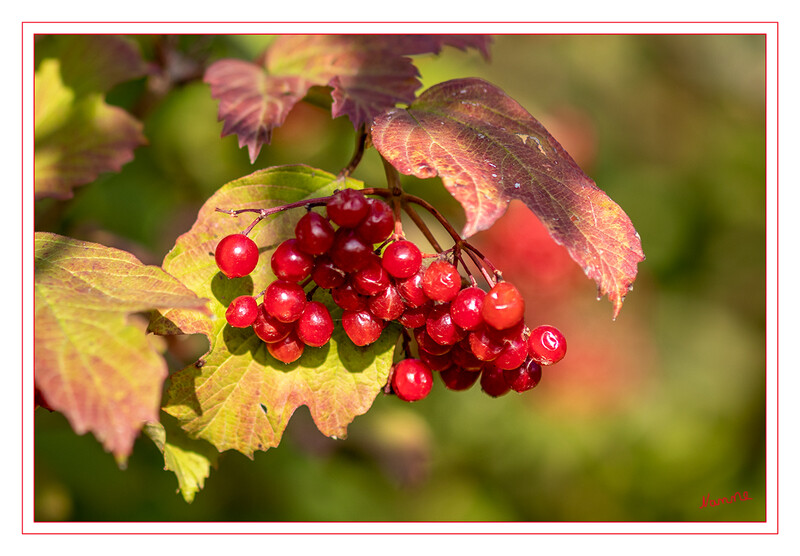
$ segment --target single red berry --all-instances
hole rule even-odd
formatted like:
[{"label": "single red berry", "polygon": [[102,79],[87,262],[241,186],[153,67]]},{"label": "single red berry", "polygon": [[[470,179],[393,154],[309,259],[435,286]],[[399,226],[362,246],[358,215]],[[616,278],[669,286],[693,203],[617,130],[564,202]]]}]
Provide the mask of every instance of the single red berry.
[{"label": "single red berry", "polygon": [[433,307],[433,303],[429,301],[428,303],[418,307],[411,307],[406,304],[403,313],[397,319],[405,328],[412,329],[423,327],[426,325],[428,315]]},{"label": "single red berry", "polygon": [[454,365],[440,372],[440,376],[445,385],[449,390],[458,391],[463,391],[472,387],[481,375],[481,372],[468,371]]},{"label": "single red berry", "polygon": [[541,381],[542,375],[542,367],[532,359],[528,358],[522,365],[517,368],[503,371],[504,380],[511,389],[517,392],[523,392],[532,389]]},{"label": "single red berry", "polygon": [[325,345],[331,338],[334,328],[334,324],[328,309],[323,303],[316,301],[311,301],[306,304],[300,317],[297,321],[295,326],[295,330],[300,340],[308,346],[319,347]]},{"label": "single red berry", "polygon": [[264,306],[267,312],[282,322],[294,322],[299,318],[306,303],[305,293],[302,287],[295,283],[282,280],[275,280],[267,288],[264,295]]},{"label": "single red berry", "polygon": [[353,230],[345,228],[341,228],[336,231],[333,245],[329,251],[329,255],[336,266],[346,272],[354,272],[365,266],[368,262],[372,254],[372,246],[359,237]]},{"label": "single red berry", "polygon": [[342,327],[347,335],[355,345],[360,346],[368,345],[376,341],[380,336],[386,323],[366,310],[354,311],[344,310],[342,317]]},{"label": "single red berry", "polygon": [[375,295],[385,290],[390,285],[390,278],[386,270],[382,267],[380,258],[376,255],[372,254],[365,266],[354,273],[351,279],[351,283],[356,290],[363,295],[370,296]]},{"label": "single red berry", "polygon": [[339,307],[346,311],[358,311],[367,309],[367,297],[358,293],[351,283],[347,282],[346,283],[331,290],[331,294],[334,301]]},{"label": "single red berry", "polygon": [[366,197],[359,191],[352,189],[344,189],[334,194],[330,200],[326,203],[327,214],[330,219],[339,226],[343,228],[355,228],[368,216],[369,208]]},{"label": "single red berry", "polygon": [[469,333],[468,338],[469,343],[472,353],[479,359],[486,362],[492,361],[498,357],[505,347],[501,336],[494,330],[487,326],[481,326],[476,330]]},{"label": "single red berry", "polygon": [[303,251],[311,255],[320,255],[326,253],[332,245],[334,240],[334,229],[326,219],[316,212],[310,211],[303,216],[297,223],[295,227],[295,235],[298,247]]},{"label": "single red berry", "polygon": [[285,339],[293,329],[294,323],[282,322],[267,312],[262,303],[259,307],[258,315],[252,325],[253,330],[258,337],[266,343],[273,343]]},{"label": "single red berry", "polygon": [[394,230],[395,222],[394,215],[390,206],[382,200],[372,198],[368,198],[367,201],[369,209],[366,218],[357,226],[356,231],[365,241],[373,244],[380,243],[388,239]]},{"label": "single red berry", "polygon": [[399,362],[394,366],[391,383],[393,392],[402,400],[410,402],[421,400],[427,396],[432,388],[433,378],[431,370],[419,359],[406,359]]},{"label": "single red berry", "polygon": [[448,304],[442,305],[435,305],[430,312],[426,321],[426,330],[430,337],[436,342],[443,345],[454,345],[466,336],[466,332],[453,323]]},{"label": "single red berry", "polygon": [[284,241],[276,248],[271,257],[271,267],[276,277],[280,279],[292,282],[298,282],[309,276],[314,264],[314,260],[313,256],[300,249],[297,238],[291,238]]},{"label": "single red berry", "polygon": [[480,382],[482,390],[487,394],[493,397],[499,397],[509,392],[510,388],[505,381],[504,375],[504,371],[491,363],[486,363],[480,373]]},{"label": "single red berry", "polygon": [[450,311],[454,322],[463,329],[472,331],[477,329],[484,322],[481,313],[486,292],[476,286],[473,286],[462,289],[457,294],[450,304]]},{"label": "single red berry", "polygon": [[451,360],[455,365],[465,370],[477,372],[481,370],[484,362],[479,359],[469,350],[464,348],[460,342],[450,351]]},{"label": "single red berry", "polygon": [[419,307],[431,301],[424,292],[422,285],[422,280],[423,272],[419,270],[411,276],[406,278],[396,278],[395,283],[398,291],[409,307]]},{"label": "single red berry", "polygon": [[495,329],[502,330],[509,328],[519,323],[523,318],[525,309],[524,300],[520,293],[514,285],[508,282],[498,282],[495,286],[491,288],[485,297],[483,307],[481,313],[484,321]]},{"label": "single red berry", "polygon": [[405,309],[404,303],[394,286],[390,285],[381,292],[367,299],[368,310],[374,315],[386,321],[392,321],[398,319],[403,313]]},{"label": "single red berry", "polygon": [[215,251],[215,261],[220,271],[228,278],[235,278],[249,275],[257,266],[259,255],[258,248],[253,240],[240,233],[225,236],[218,244]]},{"label": "single red berry", "polygon": [[328,255],[320,255],[315,258],[314,266],[311,273],[312,280],[320,287],[324,289],[332,289],[344,285],[346,278],[346,273],[335,265]]},{"label": "single red berry", "polygon": [[[504,347],[502,351],[493,362],[496,366],[504,370],[516,368],[523,364],[528,356],[528,343],[521,330],[516,333],[506,334],[503,339]],[[517,329],[513,328],[508,330],[514,331]]]},{"label": "single red berry", "polygon": [[406,278],[415,274],[420,268],[422,261],[422,255],[418,247],[410,241],[406,240],[399,240],[388,245],[384,250],[382,257],[382,264],[389,274],[397,278]]},{"label": "single red berry", "polygon": [[456,267],[452,264],[446,261],[437,260],[431,263],[424,272],[422,282],[423,291],[431,299],[436,301],[447,302],[455,298],[461,288],[461,278]]},{"label": "single red berry", "polygon": [[567,347],[565,338],[561,331],[554,326],[546,325],[542,325],[532,330],[529,338],[528,351],[533,360],[542,365],[551,365],[561,360],[565,356]]},{"label": "single red berry", "polygon": [[235,298],[229,305],[225,314],[227,322],[232,326],[238,328],[245,328],[251,326],[258,316],[259,312],[258,303],[254,297],[246,295]]},{"label": "single red berry", "polygon": [[413,334],[420,350],[425,351],[434,355],[442,355],[449,352],[453,345],[445,345],[437,343],[428,333],[425,326],[413,330]]},{"label": "single red berry", "polygon": [[267,344],[267,349],[274,358],[286,364],[296,361],[303,353],[305,345],[297,336],[295,332],[292,332],[283,339],[277,342]]},{"label": "single red berry", "polygon": [[435,355],[419,349],[419,359],[423,361],[432,371],[443,371],[453,365],[453,361],[449,352],[442,355]]}]

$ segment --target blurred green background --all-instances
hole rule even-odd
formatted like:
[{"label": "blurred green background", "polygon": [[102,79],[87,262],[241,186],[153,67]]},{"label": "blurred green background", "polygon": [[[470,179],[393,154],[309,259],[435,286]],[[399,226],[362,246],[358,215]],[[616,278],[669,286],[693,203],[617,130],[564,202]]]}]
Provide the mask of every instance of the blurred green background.
[{"label": "blurred green background", "polygon": [[[370,412],[354,421],[347,440],[334,441],[319,434],[304,407],[295,414],[280,446],[250,460],[237,453],[225,452],[193,504],[185,504],[154,443],[141,437],[124,471],[91,435],[76,436],[60,414],[35,410],[35,520],[212,521],[464,521],[756,521],[765,520],[765,39],[755,35],[661,35],[495,36],[488,63],[475,53],[446,48],[441,55],[416,57],[425,88],[449,78],[479,76],[497,84],[539,119],[604,191],[628,213],[641,236],[647,258],[616,322],[607,298],[597,302],[595,286],[544,233],[527,208],[514,204],[494,228],[474,240],[527,296],[527,323],[547,322],[562,328],[570,351],[534,391],[491,399],[477,388],[453,393],[438,383],[428,398],[413,405],[380,395]],[[149,264],[159,264],[178,236],[189,229],[201,204],[221,185],[265,166],[303,162],[335,173],[348,162],[355,138],[350,122],[314,107],[298,105],[253,166],[233,136],[221,139],[216,104],[199,78],[203,65],[221,57],[255,58],[272,39],[258,36],[135,37],[148,60],[169,46],[172,77],[155,96],[144,79],[117,86],[108,99],[142,119],[149,142],[123,170],[76,189],[73,200],[36,202],[36,228],[127,249]],[[459,225],[464,215],[437,180],[404,180],[410,190],[431,200]],[[205,340],[189,337],[169,340],[168,362],[174,372],[205,350]],[[386,182],[375,150],[369,151],[354,176],[378,187]],[[729,496],[746,490],[752,500],[700,509],[703,496]]]}]

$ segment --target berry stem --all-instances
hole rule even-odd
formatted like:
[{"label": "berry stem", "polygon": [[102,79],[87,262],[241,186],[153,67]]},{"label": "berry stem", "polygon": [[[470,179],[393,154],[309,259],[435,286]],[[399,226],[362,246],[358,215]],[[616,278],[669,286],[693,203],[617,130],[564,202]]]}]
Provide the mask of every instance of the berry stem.
[{"label": "berry stem", "polygon": [[359,129],[356,138],[356,145],[354,153],[350,161],[345,168],[342,169],[339,173],[339,178],[347,178],[354,172],[361,160],[365,151],[366,143],[367,139],[366,124],[362,124]]}]

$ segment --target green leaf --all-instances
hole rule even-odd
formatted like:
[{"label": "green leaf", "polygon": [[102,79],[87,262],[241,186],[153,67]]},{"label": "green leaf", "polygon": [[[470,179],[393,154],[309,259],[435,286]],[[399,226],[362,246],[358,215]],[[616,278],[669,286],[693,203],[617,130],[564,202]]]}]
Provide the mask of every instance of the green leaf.
[{"label": "green leaf", "polygon": [[426,90],[408,109],[393,109],[376,118],[372,130],[372,141],[383,157],[402,173],[422,178],[440,176],[444,185],[465,210],[467,221],[462,234],[467,237],[488,228],[504,214],[510,201],[516,199],[523,201],[545,225],[551,237],[566,248],[573,259],[598,286],[599,297],[607,293],[616,317],[637,273],[637,266],[644,258],[640,238],[626,213],[588,177],[562,147],[533,116],[496,86],[478,78],[451,80]]},{"label": "green leaf", "polygon": [[48,58],[41,63],[35,75],[34,124],[35,146],[34,158],[35,198],[50,197],[64,199],[72,197],[74,187],[89,183],[102,173],[110,171],[118,171],[133,158],[134,149],[145,143],[142,124],[123,109],[106,104],[102,93],[92,92],[93,89],[110,83],[81,83],[79,88],[90,90],[80,94],[65,84],[63,77],[62,64],[58,59]]},{"label": "green leaf", "polygon": [[[165,412],[178,418],[189,435],[209,441],[221,451],[235,449],[251,458],[255,451],[277,446],[290,417],[300,405],[307,405],[320,432],[328,436],[345,437],[348,423],[367,411],[387,380],[399,328],[389,325],[377,343],[362,348],[355,346],[338,325],[330,342],[321,348],[307,347],[299,360],[287,366],[268,355],[265,344],[249,329],[235,329],[226,324],[224,313],[229,303],[237,296],[259,294],[274,278],[270,266],[271,253],[280,242],[293,235],[294,225],[303,213],[303,207],[280,212],[257,224],[250,234],[261,250],[259,265],[251,276],[229,280],[218,271],[213,254],[217,243],[228,234],[240,232],[249,225],[255,213],[245,213],[235,218],[214,209],[268,208],[330,195],[338,188],[363,188],[363,183],[304,166],[286,166],[265,169],[229,183],[216,192],[201,209],[191,230],[180,237],[164,261],[163,268],[178,278],[198,295],[211,298],[212,318],[191,311],[173,310],[154,320],[150,328],[164,334],[169,331],[202,332],[209,337],[210,352],[197,364],[188,367],[171,376]],[[317,290],[313,297],[328,305],[335,323],[342,315],[324,291]]]},{"label": "green leaf", "polygon": [[184,432],[177,426],[173,424],[173,420],[169,419],[164,423],[147,423],[143,431],[155,444],[164,457],[166,470],[174,472],[179,483],[179,491],[187,503],[191,503],[196,495],[204,486],[205,480],[209,477],[212,465],[216,468],[219,452],[206,442],[188,438]]},{"label": "green leaf", "polygon": [[157,420],[163,382],[167,374],[166,362],[153,348],[135,314],[158,308],[176,307],[203,310],[205,302],[160,268],[144,265],[127,252],[44,232],[35,234],[35,384],[52,408],[64,414],[78,435],[91,430],[106,449],[122,461],[130,454],[134,440],[144,422]]}]

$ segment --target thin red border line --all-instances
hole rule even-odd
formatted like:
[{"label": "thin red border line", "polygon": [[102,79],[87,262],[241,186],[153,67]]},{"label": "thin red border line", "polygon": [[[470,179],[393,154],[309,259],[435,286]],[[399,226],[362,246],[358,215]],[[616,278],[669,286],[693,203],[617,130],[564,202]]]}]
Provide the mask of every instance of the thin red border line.
[{"label": "thin red border line", "polygon": [[[465,534],[492,534],[515,535],[548,534],[556,535],[565,534],[598,534],[605,535],[628,534],[640,534],[644,535],[657,534],[693,534],[724,535],[735,534],[739,535],[750,534],[778,534],[779,530],[779,512],[776,512],[776,529],[775,533],[769,532],[758,532],[726,533],[722,532],[708,533],[659,533],[655,532],[649,533],[640,532],[616,533],[612,532],[604,533],[595,532],[587,533],[529,532],[505,532],[483,533],[479,532],[473,533],[439,532],[417,533],[410,532],[400,533],[381,533],[369,532],[360,534],[388,535],[393,534],[410,534],[443,535],[454,534],[458,535]],[[776,48],[776,136],[776,167],[779,162],[779,52],[779,47]],[[23,141],[21,172],[23,179],[23,193],[22,198],[23,210],[22,227],[24,233],[24,110],[23,108],[21,116],[22,124],[21,134]],[[235,533],[238,534],[267,534],[290,535],[304,534],[327,535],[346,535],[355,533],[330,533],[326,532],[306,533],[292,533],[288,532],[282,533],[245,533]],[[37,533],[41,534],[155,534],[221,534],[219,533],[79,533]],[[738,22],[738,23],[761,24],[774,24],[776,35],[776,45],[779,45],[779,24],[776,20],[775,22]],[[779,298],[779,273],[777,270],[779,267],[779,258],[776,253],[776,306]],[[765,519],[756,521],[730,521],[721,523],[769,523],[765,513]],[[765,68],[765,106],[768,102],[767,92],[768,90],[768,73],[766,65]],[[24,62],[24,27],[27,22],[22,22],[21,53]],[[779,339],[777,333],[777,329],[779,326],[779,308],[776,307],[776,347],[777,349]],[[21,489],[23,494],[22,503],[23,510],[21,528],[24,535],[24,480]],[[590,522],[567,522],[570,523],[632,523],[634,522],[595,521]],[[764,33],[736,33],[747,35],[764,35],[765,41],[765,54],[767,50],[767,35]],[[765,511],[769,510],[767,503],[768,494],[765,483]],[[776,175],[776,202],[779,196],[778,175]],[[779,447],[776,441],[776,466],[779,466],[779,459],[778,454]],[[779,214],[776,212],[776,231],[779,232]],[[778,467],[776,467],[776,489],[779,484],[779,476]],[[22,291],[24,294],[24,251],[23,254],[23,270]],[[689,523],[720,523],[715,521],[694,521]],[[353,522],[356,523],[406,523],[404,522],[370,522]],[[588,35],[610,35],[616,33],[591,33]],[[683,524],[688,522],[642,522],[646,523],[679,523]],[[776,436],[778,436],[779,424],[779,419],[776,419]],[[768,120],[768,116],[765,109],[765,133]],[[776,372],[776,389],[779,383],[779,372]],[[776,249],[779,243],[779,233],[776,234]],[[768,460],[768,454],[765,441],[765,460]],[[22,451],[23,471],[24,475],[24,448]],[[645,23],[657,24],[670,22],[642,22]],[[779,408],[779,397],[776,403],[776,413]],[[159,522],[162,523],[193,523],[191,522]],[[330,523],[328,522],[297,522],[300,523]],[[95,523],[107,523],[105,522],[83,522],[88,524]],[[24,64],[22,64],[21,72],[24,76]],[[593,23],[591,22],[565,22],[568,23]],[[569,33],[552,33],[555,35],[561,35]],[[24,234],[21,243],[24,249]],[[241,522],[244,523],[266,523],[264,522]],[[765,147],[765,161],[767,158],[767,150]],[[544,524],[557,522],[535,522]],[[443,523],[464,523],[462,522],[440,522]],[[509,523],[530,523],[528,522],[506,522]],[[765,171],[765,178],[768,178],[768,171]],[[776,491],[776,500],[779,496],[779,491]],[[110,523],[130,523],[128,522],[107,522]],[[685,23],[704,23],[702,22],[682,22]],[[24,296],[21,304],[24,308]],[[767,304],[767,299],[765,294],[765,307]],[[24,310],[23,311],[23,329],[24,327]],[[766,381],[766,364],[765,366],[765,383]],[[103,23],[101,22],[87,22],[90,23]],[[524,22],[510,22],[513,23],[526,23]],[[635,22],[621,22],[624,23],[637,23]],[[488,24],[495,23],[500,22],[488,22]],[[671,33],[658,33],[668,35]],[[324,22],[311,22],[314,23],[326,23]],[[193,22],[181,22],[190,24]],[[390,24],[399,22],[387,22]],[[778,362],[776,359],[776,371]],[[677,34],[687,34],[685,33],[674,33]],[[486,523],[496,523],[494,522],[483,522]],[[111,23],[120,23],[118,22],[108,22]],[[307,22],[297,22],[300,23],[309,23]],[[365,22],[355,22],[358,23],[367,23]],[[718,23],[727,23],[725,22],[715,22]]]},{"label": "thin red border line", "polygon": [[370,20],[360,21],[345,20],[317,21],[268,20],[262,21],[135,21],[58,21],[32,20],[21,22],[25,24],[182,24],[210,24],[214,25],[237,24],[293,24],[314,25],[337,24],[383,24],[387,25],[402,24],[444,24],[451,25],[474,24],[478,25],[511,24],[519,25],[532,24],[588,24],[646,24],[650,25],[677,24],[778,24],[778,21],[750,21],[732,20],[710,21],[696,20],[682,21],[678,20],[672,21],[604,21],[600,20],[596,21],[512,21],[508,20],[484,21],[465,20],[461,21],[374,21]]}]

